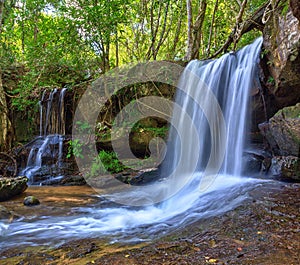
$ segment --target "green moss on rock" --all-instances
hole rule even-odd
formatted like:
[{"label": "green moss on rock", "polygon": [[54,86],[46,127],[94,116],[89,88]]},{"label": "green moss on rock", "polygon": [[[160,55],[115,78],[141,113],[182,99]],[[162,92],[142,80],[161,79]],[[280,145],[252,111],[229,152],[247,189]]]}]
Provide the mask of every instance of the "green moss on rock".
[{"label": "green moss on rock", "polygon": [[28,179],[24,176],[19,176],[21,177],[11,178],[0,178],[0,201],[3,201],[8,200],[19,194],[23,193],[27,188],[28,187],[27,184]]}]

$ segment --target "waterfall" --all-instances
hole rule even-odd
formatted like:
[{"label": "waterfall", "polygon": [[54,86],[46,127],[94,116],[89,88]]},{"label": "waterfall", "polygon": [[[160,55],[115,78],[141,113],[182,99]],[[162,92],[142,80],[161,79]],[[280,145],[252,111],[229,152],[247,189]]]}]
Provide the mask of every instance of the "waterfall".
[{"label": "waterfall", "polygon": [[[53,179],[53,175],[60,175],[59,169],[62,165],[63,155],[63,145],[65,130],[65,109],[64,104],[67,88],[63,88],[62,90],[54,89],[49,92],[45,90],[42,94],[39,104],[40,116],[40,136],[35,139],[30,147],[30,152],[27,161],[26,167],[21,171],[20,175],[26,175],[29,179],[29,184],[40,184],[49,182],[49,179]],[[43,171],[43,167],[47,167],[48,168]]]},{"label": "waterfall", "polygon": [[[167,177],[157,181],[156,186],[144,186],[134,192],[125,191],[112,194],[109,198],[106,194],[101,194],[99,202],[90,206],[76,208],[73,215],[40,217],[35,220],[13,222],[7,231],[2,232],[5,236],[5,246],[14,246],[18,244],[32,244],[46,238],[45,244],[52,242],[63,242],[72,238],[97,237],[111,238],[113,243],[119,240],[137,242],[154,239],[182,226],[210,217],[219,215],[231,210],[242,204],[247,199],[251,200],[250,190],[257,189],[263,182],[265,186],[267,181],[241,176],[242,168],[242,157],[246,142],[247,126],[250,119],[250,90],[258,74],[257,67],[262,38],[247,46],[235,53],[229,53],[216,60],[206,61],[192,61],[186,68],[181,77],[176,102],[182,108],[179,112],[174,108],[172,124],[175,129],[171,128],[167,156],[162,167],[162,175],[171,177],[175,181],[168,182]],[[163,201],[136,207],[130,207],[134,201],[149,194],[169,193],[173,189],[178,189]],[[43,137],[36,153],[29,156],[36,159],[35,165],[41,158],[39,150],[44,148],[47,137]],[[126,206],[109,202],[107,198],[117,201],[128,202]],[[203,190],[203,177],[208,184]],[[186,174],[189,181],[184,181]],[[187,123],[188,119],[192,124]]]},{"label": "waterfall", "polygon": [[[192,174],[196,172],[203,172],[208,165],[209,159],[216,160],[221,159],[216,155],[224,153],[218,172],[225,175],[241,176],[243,167],[242,158],[245,147],[247,131],[250,119],[250,91],[258,77],[258,72],[257,67],[262,39],[260,38],[251,45],[247,46],[235,53],[233,52],[226,54],[217,60],[212,60],[203,62],[195,60],[190,62],[183,73],[180,80],[179,87],[185,87],[177,92],[176,103],[183,108],[181,112],[172,118],[172,123],[173,127],[170,129],[169,140],[166,162],[163,166],[164,175],[171,175],[179,167],[179,174]],[[191,117],[193,126],[195,126],[198,139],[199,150],[195,147],[196,143],[191,140],[191,127],[188,128],[184,118],[186,113]],[[222,114],[216,112],[216,107],[211,100],[211,91],[217,100]],[[191,169],[191,160],[196,160],[196,164],[195,169]],[[225,122],[225,127],[222,128],[219,115]],[[223,144],[213,144],[224,138]]]}]

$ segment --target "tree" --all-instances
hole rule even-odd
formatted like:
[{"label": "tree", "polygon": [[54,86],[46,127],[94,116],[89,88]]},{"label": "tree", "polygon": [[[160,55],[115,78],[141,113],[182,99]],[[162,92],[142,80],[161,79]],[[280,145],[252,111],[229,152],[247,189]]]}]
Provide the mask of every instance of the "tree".
[{"label": "tree", "polygon": [[188,34],[187,45],[187,52],[185,58],[185,60],[189,61],[195,59],[199,59],[199,54],[201,39],[203,22],[204,22],[207,5],[207,1],[205,0],[200,1],[200,5],[197,16],[194,23],[193,22],[192,1],[193,0],[187,0],[187,30]]},{"label": "tree", "polygon": [[[0,151],[6,151],[11,147],[12,141],[12,131],[11,122],[9,116],[9,112],[6,99],[6,95],[3,87],[2,78],[2,68],[0,68]],[[5,0],[0,0],[0,40],[2,34],[4,19],[5,19],[4,15],[5,11]],[[1,50],[1,59],[2,57],[2,48]]]},{"label": "tree", "polygon": [[4,91],[1,77],[0,81],[2,131],[8,132],[10,126],[8,109],[21,110],[34,109],[42,90],[67,86],[75,89],[79,83],[94,79],[114,67],[146,60],[185,60],[214,58],[229,50],[234,50],[253,41],[261,32],[252,29],[263,27],[261,19],[268,1],[264,0],[241,1],[209,0],[76,0],[15,0],[5,1],[1,0],[1,71],[9,66],[22,66],[25,70],[18,83],[11,89]]}]

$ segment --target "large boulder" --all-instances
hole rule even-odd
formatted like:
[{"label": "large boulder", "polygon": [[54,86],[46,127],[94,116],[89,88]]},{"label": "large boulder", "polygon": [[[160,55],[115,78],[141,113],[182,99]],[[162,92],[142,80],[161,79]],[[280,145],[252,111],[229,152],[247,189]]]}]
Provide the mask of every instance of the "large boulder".
[{"label": "large boulder", "polygon": [[260,124],[259,127],[268,144],[268,147],[272,153],[272,154],[282,156],[293,156],[300,157],[300,102],[294,106],[285,108],[276,113],[267,123]]},{"label": "large boulder", "polygon": [[20,177],[12,178],[0,178],[0,201],[3,201],[11,199],[11,198],[24,192],[27,188],[27,181],[28,181],[27,177],[21,176]]}]

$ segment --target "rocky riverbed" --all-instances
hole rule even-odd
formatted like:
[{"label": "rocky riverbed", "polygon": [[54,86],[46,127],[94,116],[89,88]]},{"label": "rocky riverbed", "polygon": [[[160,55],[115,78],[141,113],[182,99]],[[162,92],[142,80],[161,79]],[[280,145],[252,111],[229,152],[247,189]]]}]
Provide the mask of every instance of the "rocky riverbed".
[{"label": "rocky riverbed", "polygon": [[[235,209],[221,215],[200,220],[185,226],[180,226],[163,236],[158,236],[150,241],[125,243],[120,241],[113,241],[103,238],[99,239],[90,237],[62,242],[56,245],[44,246],[39,245],[22,247],[16,245],[0,252],[0,264],[129,264],[273,264],[300,264],[300,216],[299,212],[300,206],[300,184],[277,182],[251,191],[251,198]],[[15,214],[16,218],[25,218],[48,214],[55,216],[68,211],[70,216],[75,206],[90,206],[97,202],[94,191],[85,185],[84,187],[30,187],[25,193],[14,200],[0,203]],[[39,206],[28,208],[22,204],[23,197],[30,195],[37,196],[41,202]]]}]

